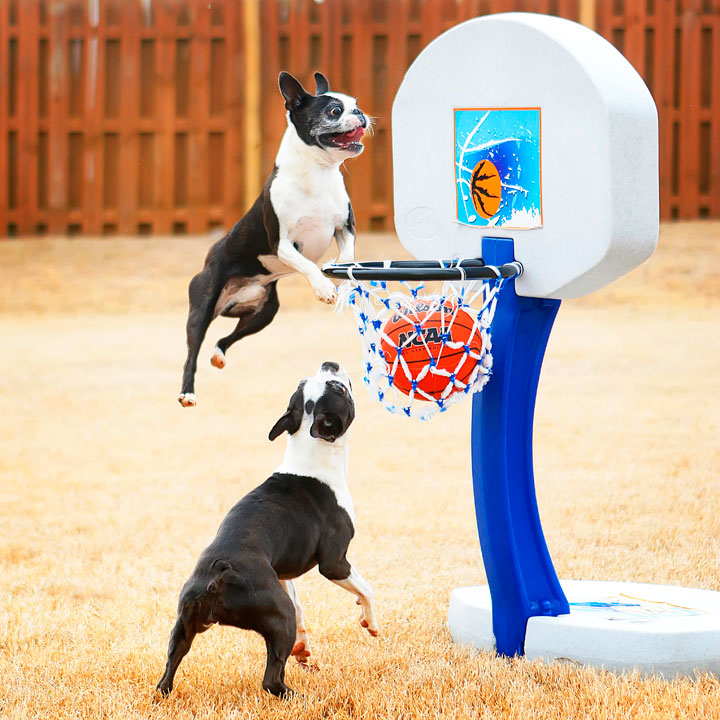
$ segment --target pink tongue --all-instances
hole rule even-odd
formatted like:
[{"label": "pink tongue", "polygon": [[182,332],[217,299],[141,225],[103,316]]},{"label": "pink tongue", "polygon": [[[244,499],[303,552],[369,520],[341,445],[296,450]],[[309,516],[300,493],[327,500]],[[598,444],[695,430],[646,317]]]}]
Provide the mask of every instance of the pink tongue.
[{"label": "pink tongue", "polygon": [[350,132],[337,136],[338,140],[345,142],[354,142],[358,140],[363,136],[365,131],[362,126],[358,126],[356,129]]}]

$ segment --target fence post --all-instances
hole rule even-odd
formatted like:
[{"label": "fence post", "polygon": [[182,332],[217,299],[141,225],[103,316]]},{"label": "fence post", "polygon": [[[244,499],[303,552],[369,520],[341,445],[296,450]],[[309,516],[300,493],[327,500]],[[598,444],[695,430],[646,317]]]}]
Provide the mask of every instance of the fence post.
[{"label": "fence post", "polygon": [[590,29],[595,30],[596,28],[596,4],[597,0],[579,0],[579,22]]},{"label": "fence post", "polygon": [[260,120],[261,98],[261,29],[259,0],[244,0],[245,89],[245,110],[244,115],[245,137],[244,168],[245,172],[244,193],[244,211],[252,205],[260,188],[261,176],[261,125]]}]

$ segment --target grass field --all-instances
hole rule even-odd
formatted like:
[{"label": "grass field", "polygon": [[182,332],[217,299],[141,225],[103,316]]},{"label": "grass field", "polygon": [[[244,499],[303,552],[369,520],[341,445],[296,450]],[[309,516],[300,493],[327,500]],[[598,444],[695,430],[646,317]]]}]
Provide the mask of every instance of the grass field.
[{"label": "grass field", "polygon": [[[567,665],[500,659],[453,645],[445,625],[451,588],[484,582],[469,479],[469,402],[426,424],[394,417],[358,390],[358,414],[351,438],[351,486],[357,514],[357,531],[349,557],[374,588],[381,635],[375,640],[360,628],[353,598],[312,571],[297,582],[310,630],[317,673],[288,663],[287,683],[302,695],[286,703],[261,693],[264,643],[253,634],[217,626],[198,638],[179,671],[171,698],[154,704],[153,689],[162,672],[179,589],[230,505],[279,465],[284,443],[266,438],[301,376],[312,373],[325,358],[341,361],[360,386],[359,344],[351,320],[314,301],[301,277],[281,281],[281,312],[269,329],[232,347],[222,373],[208,364],[214,341],[227,331],[229,320],[211,325],[197,377],[198,408],[182,409],[176,402],[183,359],[187,280],[202,264],[209,238],[160,239],[37,240],[0,242],[0,717],[5,718],[484,718],[720,718],[720,680],[708,675],[670,682]],[[539,506],[550,551],[561,578],[630,580],[720,589],[720,222],[664,225],[658,250],[647,264],[600,293],[562,305],[548,348],[535,412],[535,465]],[[397,242],[384,235],[360,238],[361,257],[401,256]]]}]

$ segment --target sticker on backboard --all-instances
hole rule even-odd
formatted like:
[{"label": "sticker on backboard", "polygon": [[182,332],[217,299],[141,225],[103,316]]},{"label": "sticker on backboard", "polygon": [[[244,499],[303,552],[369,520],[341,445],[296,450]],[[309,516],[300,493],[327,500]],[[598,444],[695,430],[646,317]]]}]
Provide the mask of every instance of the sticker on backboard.
[{"label": "sticker on backboard", "polygon": [[541,146],[541,117],[539,108],[464,108],[454,110],[455,172],[457,207],[457,219],[462,224],[480,227],[501,227],[509,229],[532,229],[542,227]]}]

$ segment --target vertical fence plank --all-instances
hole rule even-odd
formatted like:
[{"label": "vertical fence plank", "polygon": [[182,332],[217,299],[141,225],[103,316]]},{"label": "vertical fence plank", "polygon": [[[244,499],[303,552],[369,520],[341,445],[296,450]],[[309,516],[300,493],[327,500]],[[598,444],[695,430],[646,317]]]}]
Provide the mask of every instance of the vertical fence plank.
[{"label": "vertical fence plank", "polygon": [[103,171],[101,106],[99,102],[100,54],[100,42],[102,18],[100,0],[89,0],[87,7],[87,15],[85,39],[85,95],[84,99],[85,115],[85,165],[84,169],[85,181],[84,195],[85,199],[85,209],[83,221],[83,232],[99,236],[102,230],[102,183]]},{"label": "vertical fence plank", "polygon": [[720,218],[720,66],[720,0],[713,0],[711,5],[712,13],[708,19],[708,24],[711,30],[712,48],[712,57],[709,77],[711,92],[710,115],[711,129],[710,152],[710,203],[709,212],[711,217]]},{"label": "vertical fence plank", "polygon": [[[352,67],[354,71],[351,94],[357,97],[360,107],[370,114],[379,118],[378,125],[384,122],[382,107],[376,107],[373,101],[372,90],[372,58],[367,56],[373,45],[373,28],[370,1],[352,5],[353,21],[351,25],[352,39]],[[368,229],[371,225],[371,195],[370,191],[371,155],[372,149],[370,149],[348,163],[348,173],[350,177],[350,190],[354,213],[358,226],[363,229]],[[371,138],[368,147],[373,142]]]},{"label": "vertical fence plank", "polygon": [[[246,62],[243,54],[244,44],[241,40],[246,32],[243,14],[239,5],[231,1],[226,4],[225,34],[226,40],[226,55],[225,90],[226,96],[224,118],[227,134],[225,157],[225,179],[224,227],[229,228],[243,215],[247,188],[243,172],[244,164],[244,136],[242,119],[245,115],[245,103],[243,99],[244,78],[246,74]],[[264,169],[262,163],[263,153],[261,133],[257,140],[261,145],[256,149],[261,180]],[[262,102],[262,85],[260,91],[260,102]],[[262,23],[260,14],[257,23]],[[261,83],[263,76],[261,72],[259,76]],[[258,116],[258,123],[262,122]]]},{"label": "vertical fence plank", "polygon": [[[263,63],[262,70],[262,86],[261,91],[262,103],[261,174],[263,178],[271,171],[280,141],[286,126],[285,113],[281,96],[278,89],[278,75],[281,70],[294,71],[289,56],[289,35],[291,34],[289,20],[289,1],[284,3],[261,2],[262,50]],[[246,193],[253,194],[248,187]]]},{"label": "vertical fence plank", "polygon": [[681,63],[680,104],[680,174],[681,190],[679,200],[679,218],[689,218],[696,217],[699,204],[699,155],[700,115],[699,110],[700,90],[699,86],[700,72],[700,30],[699,13],[701,0],[683,0],[680,24],[682,39],[682,51],[679,59]]},{"label": "vertical fence plank", "polygon": [[203,233],[207,228],[208,182],[208,136],[207,132],[209,91],[208,83],[210,14],[206,3],[191,3],[190,65],[189,76],[189,127],[188,138],[189,166],[191,170],[188,174],[188,233]]},{"label": "vertical fence plank", "polygon": [[261,19],[260,8],[257,0],[245,0],[244,5],[243,25],[245,45],[243,83],[245,90],[244,116],[245,134],[244,152],[245,164],[243,205],[249,208],[257,195],[262,183],[262,161],[261,100],[262,96],[261,81]]},{"label": "vertical fence plank", "polygon": [[155,115],[156,129],[156,148],[158,160],[155,166],[156,178],[156,195],[155,232],[171,234],[173,227],[175,159],[174,154],[174,119],[175,97],[174,75],[176,46],[175,37],[174,17],[167,3],[158,3],[156,7],[156,62],[155,67],[156,101]]},{"label": "vertical fence plank", "polygon": [[[10,234],[8,226],[9,222],[8,208],[9,202],[9,165],[8,152],[9,146],[8,137],[9,133],[8,94],[9,88],[8,71],[0,73],[0,237]],[[9,0],[0,0],[0,68],[8,68],[9,62],[10,27],[9,22]]]},{"label": "vertical fence plank", "polygon": [[675,59],[673,54],[675,19],[674,8],[675,0],[655,0],[654,49],[654,75],[651,89],[658,109],[659,123],[660,208],[663,220],[671,217],[673,200],[672,175],[673,171],[673,124],[674,120],[673,93]]},{"label": "vertical fence plank", "polygon": [[139,134],[138,130],[139,108],[139,89],[140,11],[139,2],[122,3],[122,33],[120,37],[120,116],[119,129],[120,155],[119,162],[120,172],[119,217],[118,228],[122,234],[135,234],[138,230],[137,214],[139,167]]},{"label": "vertical fence plank", "polygon": [[[402,81],[406,67],[406,61],[408,54],[409,18],[410,9],[407,0],[390,4],[389,25],[388,75],[386,90],[385,103],[387,122],[386,152],[378,158],[380,164],[375,166],[375,172],[384,174],[385,205],[380,214],[384,217],[384,229],[392,229],[394,215],[392,202],[393,192],[393,169],[392,162],[385,159],[392,157],[392,125],[391,112],[394,96]],[[369,153],[374,149],[370,148]]]},{"label": "vertical fence plank", "polygon": [[606,2],[600,2],[595,7],[595,31],[599,34],[608,39],[610,35],[610,22],[611,14],[610,10],[611,4]]},{"label": "vertical fence plank", "polygon": [[37,153],[38,133],[37,82],[38,74],[36,33],[38,25],[37,18],[37,3],[33,0],[29,0],[18,4],[17,78],[18,82],[17,102],[16,110],[17,126],[17,234],[28,234],[34,231],[34,223],[36,216],[36,194],[33,190],[37,183],[37,164],[35,160]]},{"label": "vertical fence plank", "polygon": [[633,2],[625,3],[625,11],[623,19],[624,31],[624,52],[625,56],[639,74],[643,75],[645,54],[644,50],[646,21],[645,14],[645,3]]},{"label": "vertical fence plank", "polygon": [[50,16],[50,28],[49,43],[50,63],[49,84],[50,88],[48,134],[49,163],[49,231],[55,234],[65,234],[68,229],[68,183],[69,165],[67,72],[68,38],[68,10],[66,4],[60,0],[48,0]]}]

